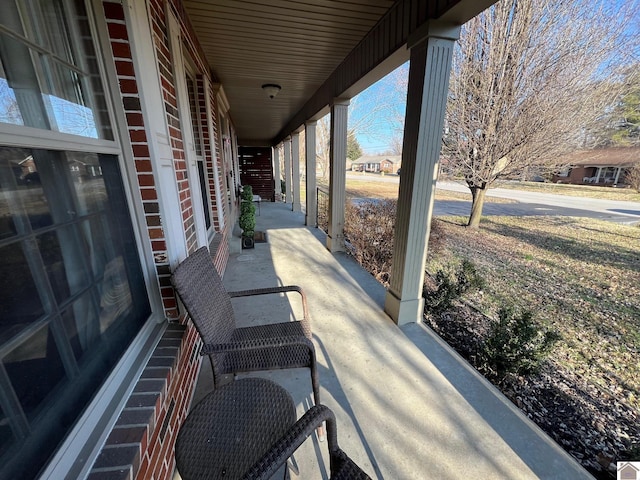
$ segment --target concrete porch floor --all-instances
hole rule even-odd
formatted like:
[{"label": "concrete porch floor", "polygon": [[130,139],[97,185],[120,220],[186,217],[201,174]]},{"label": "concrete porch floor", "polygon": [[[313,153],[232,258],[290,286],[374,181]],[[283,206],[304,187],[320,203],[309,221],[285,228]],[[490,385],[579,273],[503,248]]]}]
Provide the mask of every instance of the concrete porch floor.
[{"label": "concrete porch floor", "polygon": [[[385,290],[351,258],[343,254],[332,255],[324,246],[324,233],[318,229],[304,227],[304,214],[292,212],[290,206],[280,203],[262,203],[256,229],[267,232],[267,243],[258,243],[254,250],[232,251],[224,279],[227,290],[294,284],[302,286],[308,297],[321,386],[321,401],[336,413],[339,445],[371,478],[386,479],[553,479],[591,478],[587,472],[432,332],[420,323],[397,327],[383,311]],[[274,295],[233,300],[237,318],[242,326],[267,321],[282,321],[300,311],[299,295],[295,294],[288,298]],[[297,452],[293,461],[299,471],[291,471],[291,479],[328,479],[327,445],[314,435]],[[308,369],[256,373],[273,380],[288,390],[296,402],[300,418],[312,400]],[[193,404],[213,388],[209,362],[204,359]]]}]

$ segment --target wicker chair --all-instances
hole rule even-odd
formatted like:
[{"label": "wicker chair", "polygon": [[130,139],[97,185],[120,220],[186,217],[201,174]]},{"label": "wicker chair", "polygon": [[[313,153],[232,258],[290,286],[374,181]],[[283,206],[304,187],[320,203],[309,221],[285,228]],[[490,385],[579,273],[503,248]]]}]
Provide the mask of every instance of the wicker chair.
[{"label": "wicker chair", "polygon": [[330,460],[330,480],[371,480],[369,476],[338,447],[336,420],[332,411],[324,405],[316,405],[304,414],[270,449],[242,478],[246,480],[266,480],[271,478],[278,470],[295,452],[302,443],[312,434],[314,430],[325,422],[327,426],[327,442]]},{"label": "wicker chair", "polygon": [[[297,286],[287,286],[232,292],[227,292],[214,266],[207,247],[202,247],[187,257],[174,271],[172,281],[175,288],[204,343],[201,354],[208,355],[212,366],[214,385],[219,386],[223,381],[225,375],[264,370],[306,367],[310,369],[312,386],[315,404],[320,402],[315,350],[311,338],[311,329],[306,297],[302,289]],[[296,292],[301,295],[303,310],[303,320],[237,328],[231,298],[287,292]]]}]

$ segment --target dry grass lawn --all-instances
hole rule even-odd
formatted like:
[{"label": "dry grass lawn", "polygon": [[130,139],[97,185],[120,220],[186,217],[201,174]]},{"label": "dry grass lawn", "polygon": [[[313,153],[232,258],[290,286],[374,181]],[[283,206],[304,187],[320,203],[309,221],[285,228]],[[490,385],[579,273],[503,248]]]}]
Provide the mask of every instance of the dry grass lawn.
[{"label": "dry grass lawn", "polygon": [[[466,219],[459,217],[446,217],[437,219],[440,250],[430,253],[426,268],[431,273],[467,258],[473,262],[486,282],[484,290],[470,295],[466,301],[492,318],[501,305],[513,305],[521,309],[531,309],[540,323],[556,331],[561,337],[540,375],[529,378],[513,378],[501,386],[505,394],[598,478],[615,478],[611,471],[616,461],[636,459],[640,452],[640,228],[580,218],[554,217],[485,217],[479,230],[470,230],[462,225]],[[484,321],[462,311],[450,315],[444,325],[454,343],[462,338],[467,342],[485,328]]]},{"label": "dry grass lawn", "polygon": [[495,186],[498,188],[514,189],[546,193],[602,199],[640,202],[640,193],[630,188],[625,188],[603,187],[587,185],[574,185],[536,182],[500,182]]}]

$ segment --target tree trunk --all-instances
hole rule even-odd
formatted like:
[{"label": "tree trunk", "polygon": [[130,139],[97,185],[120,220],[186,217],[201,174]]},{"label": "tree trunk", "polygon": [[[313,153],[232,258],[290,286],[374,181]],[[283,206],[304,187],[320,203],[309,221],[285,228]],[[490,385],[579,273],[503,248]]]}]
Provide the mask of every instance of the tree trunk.
[{"label": "tree trunk", "polygon": [[471,212],[467,226],[471,228],[478,228],[482,214],[486,191],[486,188],[475,187],[469,187],[471,191],[472,197],[472,203]]}]

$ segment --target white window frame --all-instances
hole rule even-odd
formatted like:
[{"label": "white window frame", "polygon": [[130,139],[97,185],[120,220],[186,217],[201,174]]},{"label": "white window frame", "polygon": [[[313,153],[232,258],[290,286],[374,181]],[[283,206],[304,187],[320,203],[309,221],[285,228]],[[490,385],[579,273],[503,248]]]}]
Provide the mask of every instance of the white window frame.
[{"label": "white window frame", "polygon": [[203,191],[201,192],[195,147],[193,143],[193,127],[191,123],[191,116],[186,81],[186,59],[183,51],[181,30],[177,19],[171,8],[166,8],[169,38],[174,69],[174,79],[184,148],[188,179],[192,202],[192,208],[196,231],[197,242],[199,247],[208,246],[208,237],[204,213],[201,207]]},{"label": "white window frame", "polygon": [[[114,130],[114,140],[95,139],[23,126],[0,123],[0,144],[8,146],[66,151],[83,151],[117,156],[127,201],[132,215],[132,224],[151,310],[151,314],[93,399],[40,475],[40,479],[81,478],[86,477],[134,387],[140,375],[166,327],[166,321],[159,291],[151,249],[141,233],[147,229],[126,127],[126,118],[122,105],[114,100],[119,94],[118,83],[109,46],[107,27],[102,16],[98,18],[96,13],[102,10],[101,0],[84,0],[92,37],[95,41],[100,74],[104,84],[109,119]],[[141,14],[140,2],[132,1],[137,7],[136,18]],[[143,21],[147,19],[145,11]]]},{"label": "white window frame", "polygon": [[210,99],[213,93],[211,83],[205,75],[204,80],[205,103],[207,124],[206,127],[208,129],[210,145],[212,166],[213,171],[216,205],[216,212],[212,212],[212,221],[213,215],[217,215],[218,220],[219,230],[223,232],[225,223],[223,211],[223,205],[224,197],[222,196],[220,178],[218,168],[217,138],[214,126],[212,107]]}]

